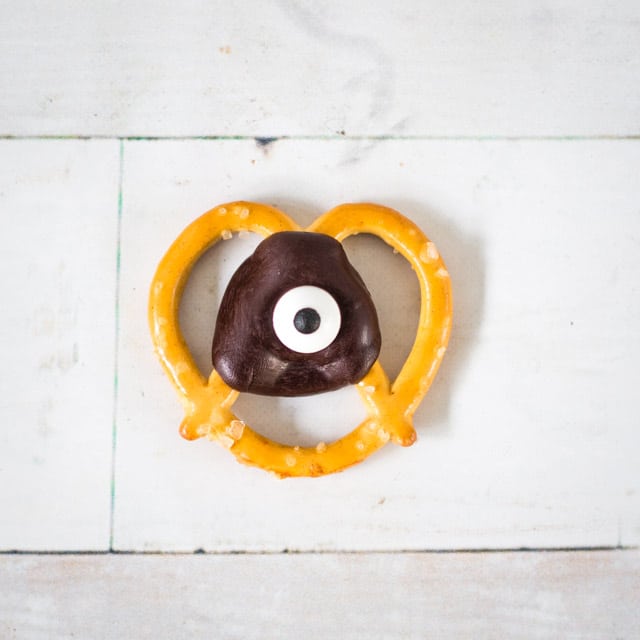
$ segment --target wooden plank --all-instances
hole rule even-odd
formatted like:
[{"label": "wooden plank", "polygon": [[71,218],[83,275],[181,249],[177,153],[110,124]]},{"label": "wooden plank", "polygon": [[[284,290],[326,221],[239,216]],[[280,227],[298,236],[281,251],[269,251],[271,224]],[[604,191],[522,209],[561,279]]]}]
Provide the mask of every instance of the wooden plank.
[{"label": "wooden plank", "polygon": [[286,1],[253,3],[188,1],[180,2],[138,0],[122,3],[74,0],[66,3],[8,2],[0,4],[0,57],[4,63],[0,134],[11,135],[199,136],[204,135],[377,135],[494,136],[639,135],[640,112],[640,5],[635,1],[567,0],[542,5],[534,0],[515,3],[505,0],[481,3],[471,1],[379,3],[363,8],[362,3],[333,0],[319,4]]},{"label": "wooden plank", "polygon": [[0,141],[0,208],[2,212],[0,298],[3,306],[0,334],[3,373],[0,379],[0,421],[2,425],[0,467],[0,549],[108,549],[114,358],[116,243],[118,204],[119,151],[117,141]]},{"label": "wooden plank", "polygon": [[[145,550],[365,550],[612,545],[640,543],[640,485],[636,391],[640,382],[640,298],[638,294],[640,223],[636,166],[640,166],[640,144],[633,141],[423,142],[285,141],[259,146],[250,141],[126,142],[122,241],[121,336],[115,531],[115,548]],[[389,446],[358,468],[324,479],[278,481],[259,470],[244,468],[216,443],[182,441],[176,434],[182,411],[152,352],[146,321],[147,288],[160,257],[184,226],[211,206],[240,197],[277,204],[305,225],[327,208],[345,201],[379,201],[411,216],[438,245],[451,273],[456,309],[452,343],[434,387],[416,415],[419,443],[408,449]],[[410,345],[417,317],[414,278],[402,259],[368,238],[347,244],[382,313],[383,364],[396,373]],[[354,427],[363,411],[351,388],[330,397],[292,400],[240,397],[239,412],[254,428],[292,443],[305,444],[340,436]],[[217,248],[198,266],[187,290],[182,324],[202,369],[209,372],[209,349],[217,305],[230,272],[251,250],[253,239],[234,239]]]},{"label": "wooden plank", "polygon": [[636,551],[599,552],[410,554],[169,556],[0,556],[0,631],[6,639],[90,637],[189,638],[346,638],[506,638],[538,639],[556,637],[585,640],[632,639],[640,635],[640,554]]}]

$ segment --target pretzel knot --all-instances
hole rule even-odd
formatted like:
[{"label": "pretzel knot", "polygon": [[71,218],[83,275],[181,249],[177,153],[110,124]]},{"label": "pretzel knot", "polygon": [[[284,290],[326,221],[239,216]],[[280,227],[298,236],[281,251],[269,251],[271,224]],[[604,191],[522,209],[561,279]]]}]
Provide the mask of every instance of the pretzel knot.
[{"label": "pretzel knot", "polygon": [[159,264],[151,285],[149,305],[149,322],[156,353],[182,401],[186,415],[180,427],[180,433],[186,440],[205,436],[218,440],[243,463],[260,467],[281,477],[298,476],[318,476],[340,471],[363,460],[390,440],[403,446],[412,445],[416,438],[412,416],[432,383],[445,352],[451,330],[452,304],[449,275],[434,244],[411,221],[392,209],[373,204],[343,204],[322,215],[306,230],[331,236],[341,242],[350,235],[368,233],[379,237],[409,261],[419,280],[421,303],[418,329],[411,351],[395,381],[390,382],[379,360],[355,386],[366,407],[367,418],[351,432],[334,442],[307,448],[280,444],[258,434],[233,414],[232,407],[239,394],[225,383],[215,369],[207,380],[196,366],[179,327],[178,312],[184,286],[194,265],[206,250],[221,238],[227,239],[233,231],[250,231],[266,237],[280,231],[299,231],[300,227],[280,210],[263,204],[239,201],[213,208],[190,224],[173,243]]}]

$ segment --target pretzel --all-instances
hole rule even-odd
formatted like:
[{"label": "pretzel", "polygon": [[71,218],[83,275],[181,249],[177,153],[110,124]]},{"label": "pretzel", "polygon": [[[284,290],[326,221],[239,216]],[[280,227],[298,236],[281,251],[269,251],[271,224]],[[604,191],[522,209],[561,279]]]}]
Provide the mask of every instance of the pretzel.
[{"label": "pretzel", "polygon": [[391,383],[378,359],[356,386],[367,412],[367,417],[347,435],[331,443],[320,442],[314,447],[288,446],[271,440],[257,433],[231,411],[239,393],[226,384],[215,369],[207,380],[196,366],[179,327],[178,313],[182,292],[194,265],[206,250],[221,239],[229,239],[234,231],[249,231],[268,237],[277,232],[302,230],[293,220],[276,208],[258,203],[239,201],[215,207],[191,223],[174,242],[160,262],[151,285],[149,304],[149,322],[155,350],[164,369],[177,391],[186,413],[180,427],[180,435],[189,440],[205,436],[218,441],[233,453],[239,462],[259,467],[280,477],[303,476],[320,476],[340,471],[362,461],[389,441],[404,446],[412,445],[416,439],[412,416],[432,383],[444,355],[451,330],[452,302],[449,275],[435,245],[411,221],[392,209],[374,204],[343,204],[317,218],[306,231],[326,234],[341,242],[352,234],[369,233],[379,237],[409,261],[419,280],[421,303],[418,330],[411,350],[397,378]]}]

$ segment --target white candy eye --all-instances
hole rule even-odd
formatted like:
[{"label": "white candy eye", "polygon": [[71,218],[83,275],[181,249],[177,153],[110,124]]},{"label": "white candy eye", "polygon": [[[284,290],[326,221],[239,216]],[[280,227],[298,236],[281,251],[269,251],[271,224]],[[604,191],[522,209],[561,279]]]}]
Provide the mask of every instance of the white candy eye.
[{"label": "white candy eye", "polygon": [[339,307],[335,300],[327,291],[318,287],[305,285],[294,288],[288,291],[279,299],[274,308],[272,320],[274,330],[279,340],[287,347],[293,351],[301,353],[315,353],[329,346],[335,339],[339,332],[341,325],[341,316]]}]

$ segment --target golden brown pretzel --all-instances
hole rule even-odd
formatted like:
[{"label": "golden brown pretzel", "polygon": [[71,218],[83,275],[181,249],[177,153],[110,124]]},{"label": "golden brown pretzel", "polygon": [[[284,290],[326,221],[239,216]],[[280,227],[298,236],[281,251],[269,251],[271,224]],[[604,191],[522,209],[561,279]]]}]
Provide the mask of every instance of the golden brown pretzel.
[{"label": "golden brown pretzel", "polygon": [[378,360],[367,375],[356,385],[367,411],[367,418],[352,431],[337,441],[308,448],[287,446],[261,436],[233,414],[232,406],[239,394],[225,384],[214,369],[207,381],[196,366],[179,328],[178,311],[183,288],[195,263],[206,250],[221,238],[228,239],[234,231],[252,231],[265,237],[280,231],[299,230],[299,226],[281,211],[263,204],[240,201],[219,206],[205,213],[186,228],[168,250],[159,265],[151,285],[149,305],[149,321],[156,352],[165,370],[179,394],[186,414],[180,428],[180,434],[188,440],[204,436],[218,440],[243,463],[260,467],[281,477],[296,476],[318,476],[336,472],[361,461],[390,440],[405,447],[414,443],[416,437],[411,418],[434,378],[444,354],[451,329],[452,303],[449,275],[435,246],[411,221],[392,209],[374,204],[343,204],[319,217],[307,230],[327,234],[341,241],[353,234],[368,233],[378,236],[407,259],[418,277],[421,295],[419,326],[410,354],[395,381],[391,384]]}]

